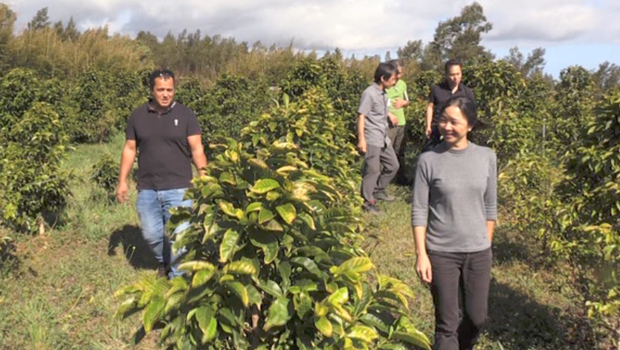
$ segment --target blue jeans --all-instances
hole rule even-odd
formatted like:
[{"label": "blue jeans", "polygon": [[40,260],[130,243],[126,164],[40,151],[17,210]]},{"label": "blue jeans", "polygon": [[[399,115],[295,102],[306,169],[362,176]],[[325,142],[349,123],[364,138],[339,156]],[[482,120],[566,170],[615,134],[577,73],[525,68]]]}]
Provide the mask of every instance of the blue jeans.
[{"label": "blue jeans", "polygon": [[[184,200],[185,188],[180,189],[158,190],[147,189],[143,190],[139,190],[136,204],[138,213],[140,218],[142,235],[145,240],[150,247],[155,257],[160,264],[171,265],[171,270],[169,276],[172,277],[180,275],[176,268],[175,262],[181,251],[174,255],[172,251],[172,242],[168,242],[165,238],[165,228],[171,216],[170,209],[174,207],[191,207],[193,200]],[[180,223],[171,236],[171,237],[187,228],[190,223]]]}]

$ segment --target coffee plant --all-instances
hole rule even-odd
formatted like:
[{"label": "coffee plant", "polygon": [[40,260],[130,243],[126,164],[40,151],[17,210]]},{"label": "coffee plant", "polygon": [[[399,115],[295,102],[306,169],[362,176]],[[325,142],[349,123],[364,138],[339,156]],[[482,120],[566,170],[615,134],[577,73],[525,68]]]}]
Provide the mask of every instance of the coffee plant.
[{"label": "coffee plant", "polygon": [[338,199],[344,196],[332,184],[332,179],[311,168],[298,157],[298,148],[294,143],[277,141],[253,154],[247,152],[244,145],[231,139],[222,139],[212,146],[218,149],[218,156],[208,166],[207,175],[196,179],[187,197],[194,199],[193,208],[178,209],[171,220],[176,223],[189,221],[190,227],[176,237],[175,246],[188,249],[179,268],[186,274],[168,281],[149,276],[135,284],[122,289],[119,294],[130,296],[119,308],[119,314],[124,316],[141,309],[144,329],[148,333],[158,324],[162,325],[161,340],[174,349],[404,349],[406,343],[430,350],[429,340],[416,329],[405,315],[408,297],[413,297],[410,290],[402,281],[378,274],[375,285],[368,282],[367,275],[373,268],[372,261],[360,247],[363,236],[356,231],[358,218],[346,208],[338,206]]},{"label": "coffee plant", "polygon": [[271,113],[263,113],[258,119],[251,122],[241,133],[241,142],[245,143],[250,149],[258,149],[268,146],[272,140],[277,140],[293,143],[299,147],[299,157],[313,168],[333,179],[334,185],[346,195],[346,199],[352,203],[352,209],[360,207],[361,200],[356,191],[361,179],[357,165],[358,159],[357,152],[350,140],[354,138],[348,128],[346,119],[337,113],[325,91],[319,88],[309,88],[297,102],[290,103],[286,94],[283,105],[272,109]]},{"label": "coffee plant", "polygon": [[15,229],[27,231],[34,231],[37,226],[37,221],[41,220],[46,216],[55,216],[64,207],[68,193],[67,183],[68,175],[61,172],[59,168],[59,163],[67,150],[67,136],[62,132],[58,115],[49,104],[37,102],[6,132],[0,137],[3,141],[0,147],[0,219],[5,224]]}]

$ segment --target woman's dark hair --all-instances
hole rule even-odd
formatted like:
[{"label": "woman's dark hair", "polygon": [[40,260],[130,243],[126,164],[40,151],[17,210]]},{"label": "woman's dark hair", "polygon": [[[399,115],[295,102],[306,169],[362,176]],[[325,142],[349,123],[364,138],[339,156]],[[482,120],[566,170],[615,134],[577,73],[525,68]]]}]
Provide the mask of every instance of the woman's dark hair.
[{"label": "woman's dark hair", "polygon": [[396,67],[388,63],[380,63],[377,68],[374,75],[374,82],[378,84],[381,83],[381,78],[386,81],[388,80],[396,73],[397,69]]},{"label": "woman's dark hair", "polygon": [[447,61],[444,66],[444,73],[447,74],[452,66],[459,66],[461,69],[462,71],[462,65],[460,61],[456,59],[451,59]]},{"label": "woman's dark hair", "polygon": [[477,108],[475,103],[470,99],[466,97],[456,96],[449,99],[444,103],[439,112],[439,116],[442,116],[447,108],[451,106],[458,107],[461,111],[467,120],[470,127],[473,128],[480,125],[481,123],[477,115]]},{"label": "woman's dark hair", "polygon": [[392,65],[398,69],[400,69],[404,68],[404,66],[402,60],[398,59],[392,59],[394,60],[390,60],[388,63]]},{"label": "woman's dark hair", "polygon": [[172,78],[175,83],[176,83],[174,74],[171,70],[167,69],[156,69],[150,74],[149,79],[149,87],[151,91],[152,91],[155,85],[155,79],[160,78],[164,79],[164,80]]}]

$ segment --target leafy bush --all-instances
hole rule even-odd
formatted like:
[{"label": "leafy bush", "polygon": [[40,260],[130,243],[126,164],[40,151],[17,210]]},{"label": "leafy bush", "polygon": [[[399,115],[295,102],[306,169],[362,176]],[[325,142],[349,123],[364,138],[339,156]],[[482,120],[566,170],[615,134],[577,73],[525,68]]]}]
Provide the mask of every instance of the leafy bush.
[{"label": "leafy bush", "polygon": [[589,308],[589,315],[599,322],[611,342],[617,347],[620,334],[620,238],[620,187],[620,161],[617,156],[620,152],[620,89],[605,98],[595,109],[596,116],[574,150],[568,152],[566,158],[566,180],[559,186],[560,194],[567,205],[566,213],[563,218],[566,229],[556,242],[557,250],[565,260],[570,262],[581,286],[580,290]]},{"label": "leafy bush", "polygon": [[413,326],[403,312],[412,293],[405,284],[393,278],[379,275],[375,286],[369,283],[366,276],[373,267],[372,262],[359,246],[363,237],[355,231],[358,219],[347,209],[336,205],[342,196],[332,185],[332,179],[311,168],[297,156],[298,149],[293,143],[276,141],[250,155],[242,144],[227,138],[212,146],[218,149],[218,155],[208,166],[206,176],[196,179],[188,196],[194,200],[193,208],[179,208],[172,219],[175,224],[189,219],[190,227],[177,236],[175,246],[185,246],[187,251],[179,268],[187,273],[170,281],[150,276],[120,291],[120,295],[130,295],[118,311],[123,316],[141,309],[144,329],[148,333],[159,322],[165,325],[161,333],[161,340],[175,349],[402,349],[409,343],[430,350],[429,340]]},{"label": "leafy bush", "polygon": [[97,163],[93,165],[92,170],[91,178],[99,188],[103,189],[106,194],[109,201],[114,201],[115,197],[115,191],[118,179],[118,162],[113,159],[110,154],[106,153],[100,159]]},{"label": "leafy bush", "polygon": [[59,163],[67,150],[66,144],[67,136],[62,132],[58,115],[49,104],[37,102],[14,124],[10,130],[0,137],[4,139],[0,148],[0,219],[6,224],[20,230],[33,231],[37,226],[37,220],[43,216],[57,214],[64,206],[68,193],[67,183],[68,175],[59,171]]},{"label": "leafy bush", "polygon": [[258,149],[269,146],[273,139],[293,143],[299,147],[299,155],[302,160],[321,173],[333,178],[335,186],[345,194],[355,209],[362,203],[357,190],[361,181],[360,173],[357,166],[358,158],[358,153],[351,142],[352,136],[342,115],[337,114],[324,90],[315,87],[308,90],[297,102],[289,103],[286,96],[283,106],[274,107],[270,113],[264,113],[256,120],[251,122],[242,132],[241,142],[245,143],[251,149]]}]

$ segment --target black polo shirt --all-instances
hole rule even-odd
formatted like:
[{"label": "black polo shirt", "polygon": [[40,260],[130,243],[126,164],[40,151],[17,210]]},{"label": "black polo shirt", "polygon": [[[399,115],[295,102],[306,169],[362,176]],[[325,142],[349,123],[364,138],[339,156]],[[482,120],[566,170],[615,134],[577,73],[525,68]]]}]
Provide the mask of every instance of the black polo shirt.
[{"label": "black polo shirt", "polygon": [[476,103],[475,97],[472,90],[464,84],[460,83],[455,93],[453,94],[448,82],[444,80],[442,83],[432,86],[431,91],[427,101],[434,104],[433,121],[434,124],[437,121],[439,112],[443,106],[451,97],[456,96],[466,97],[473,101],[475,105]]},{"label": "black polo shirt", "polygon": [[139,150],[138,159],[138,190],[148,189],[161,190],[190,187],[192,176],[191,165],[192,161],[191,150],[187,140],[188,136],[202,134],[196,115],[188,108],[178,103],[174,102],[168,110],[160,114],[148,104],[141,106],[133,111],[129,119],[126,131],[126,139],[136,141]]}]

